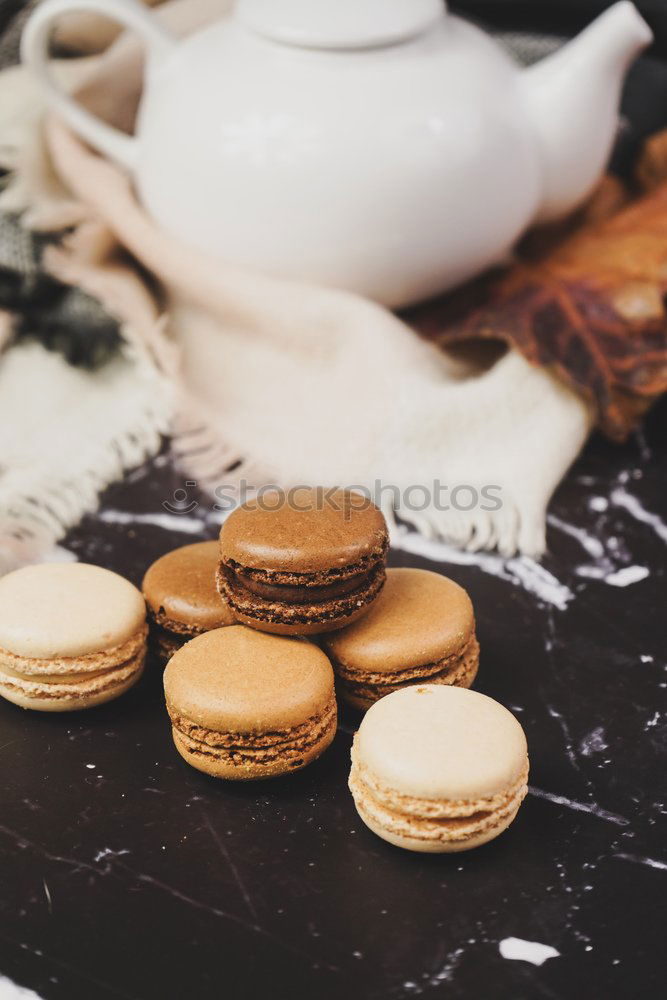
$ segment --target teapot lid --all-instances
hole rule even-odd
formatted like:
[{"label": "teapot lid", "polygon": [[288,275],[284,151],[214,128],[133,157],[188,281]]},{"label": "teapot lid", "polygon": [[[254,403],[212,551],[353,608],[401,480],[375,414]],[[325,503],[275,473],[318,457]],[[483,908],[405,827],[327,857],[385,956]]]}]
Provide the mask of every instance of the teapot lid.
[{"label": "teapot lid", "polygon": [[248,27],[271,40],[302,47],[333,49],[363,48],[386,45],[406,40],[433,26],[444,15],[445,5],[442,0],[237,0],[236,16]]}]

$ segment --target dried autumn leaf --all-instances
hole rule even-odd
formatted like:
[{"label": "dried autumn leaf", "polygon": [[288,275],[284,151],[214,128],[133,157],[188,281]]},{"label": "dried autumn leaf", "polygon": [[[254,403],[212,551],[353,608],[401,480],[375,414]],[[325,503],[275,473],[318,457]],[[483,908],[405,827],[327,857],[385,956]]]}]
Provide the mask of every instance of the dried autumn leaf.
[{"label": "dried autumn leaf", "polygon": [[419,330],[444,345],[480,338],[500,339],[517,348],[533,364],[549,366],[596,405],[600,427],[613,439],[624,440],[657,396],[667,390],[667,314],[664,306],[667,289],[667,182],[609,217],[586,224],[534,258],[523,258],[507,269],[490,273],[453,294],[419,308],[408,318]]},{"label": "dried autumn leaf", "polygon": [[603,176],[590,196],[584,204],[564,218],[550,223],[536,226],[530,229],[517,246],[517,254],[521,259],[535,260],[552,251],[568,237],[585,226],[599,223],[611,217],[627,205],[630,200],[630,193],[624,183],[618,177],[608,174]]},{"label": "dried autumn leaf", "polygon": [[648,192],[654,189],[667,179],[667,130],[662,130],[649,138],[645,143],[635,170],[636,179],[641,189]]}]

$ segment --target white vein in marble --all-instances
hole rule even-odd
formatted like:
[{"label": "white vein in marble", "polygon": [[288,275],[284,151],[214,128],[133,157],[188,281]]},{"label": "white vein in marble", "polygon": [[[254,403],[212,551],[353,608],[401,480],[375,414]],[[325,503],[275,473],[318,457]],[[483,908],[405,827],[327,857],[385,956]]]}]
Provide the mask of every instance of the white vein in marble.
[{"label": "white vein in marble", "polygon": [[605,542],[582,527],[569,523],[554,515],[549,515],[547,521],[551,527],[575,539],[590,558],[589,562],[583,563],[575,567],[575,573],[580,577],[597,580],[616,587],[625,587],[641,581],[649,576],[650,572],[647,567],[637,565],[621,566],[618,561],[624,557],[624,550],[619,541],[613,536],[607,538]]},{"label": "white vein in marble", "polygon": [[159,512],[143,514],[111,509],[104,509],[99,512],[98,519],[103,523],[126,525],[144,524],[153,525],[167,531],[173,531],[188,534],[198,534],[204,531],[207,522],[202,518],[176,513]]},{"label": "white vein in marble", "polygon": [[608,575],[604,579],[607,584],[618,587],[625,587],[645,579],[651,574],[647,567],[636,565],[624,567]]},{"label": "white vein in marble", "polygon": [[611,812],[600,807],[594,803],[586,803],[571,799],[564,796],[541,789],[534,786],[529,786],[529,794],[537,798],[541,798],[554,804],[560,805],[572,810],[587,813],[595,816],[607,822],[613,823],[620,826],[627,826],[631,823],[627,818]]},{"label": "white vein in marble", "polygon": [[507,581],[533,595],[542,603],[563,611],[575,596],[571,589],[560,581],[544,567],[531,558],[526,556],[507,558],[488,552],[475,552],[458,549],[444,542],[426,538],[419,534],[402,528],[392,534],[391,542],[394,548],[400,549],[433,561],[461,565],[477,567],[483,572],[500,579]]},{"label": "white vein in marble", "polygon": [[636,520],[650,527],[663,542],[667,543],[667,525],[658,515],[648,511],[634,495],[630,493],[622,486],[617,486],[611,491],[610,500],[615,506],[623,508]]},{"label": "white vein in marble", "polygon": [[499,951],[503,958],[511,960],[518,960],[525,961],[537,966],[541,966],[549,959],[561,956],[560,952],[552,946],[515,937],[509,937],[499,942]]},{"label": "white vein in marble", "polygon": [[657,869],[667,871],[667,862],[648,857],[635,855],[627,853],[617,853],[612,856],[617,859],[624,860]]},{"label": "white vein in marble", "polygon": [[18,985],[4,976],[0,975],[0,1000],[41,1000],[40,995],[30,989]]}]

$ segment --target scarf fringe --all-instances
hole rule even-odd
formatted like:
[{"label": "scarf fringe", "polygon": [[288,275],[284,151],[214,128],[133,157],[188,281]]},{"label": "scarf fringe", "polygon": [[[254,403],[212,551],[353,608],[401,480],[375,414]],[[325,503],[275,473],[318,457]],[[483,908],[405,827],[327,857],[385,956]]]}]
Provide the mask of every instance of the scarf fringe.
[{"label": "scarf fringe", "polygon": [[176,463],[201,489],[213,495],[219,486],[237,495],[240,491],[242,483],[251,488],[258,488],[269,483],[280,485],[274,474],[266,466],[246,456],[224,439],[206,420],[199,412],[193,401],[184,399],[172,423],[171,430],[171,447]]},{"label": "scarf fringe", "polygon": [[460,512],[439,510],[433,507],[417,512],[401,507],[396,510],[393,506],[383,505],[382,510],[389,527],[391,539],[396,539],[404,533],[405,525],[412,527],[426,540],[444,543],[472,553],[487,550],[496,550],[502,558],[513,556],[519,548],[525,553],[541,554],[545,547],[545,533],[535,518],[523,516],[520,507],[515,500],[505,498],[502,512],[495,513],[493,517],[485,511]]},{"label": "scarf fringe", "polygon": [[[434,507],[415,512],[400,505],[397,509],[390,503],[381,504],[391,537],[397,539],[409,525],[426,539],[444,543],[472,553],[484,550],[496,550],[501,557],[511,557],[519,548],[526,553],[540,554],[545,548],[544,518],[527,517],[515,499],[504,496],[502,510],[493,514],[480,510],[465,512],[440,510]],[[242,483],[250,489],[262,487],[270,484],[286,488],[290,486],[263,465],[242,454],[209,425],[192,400],[183,400],[183,408],[174,421],[172,447],[177,464],[201,489],[214,496],[219,489],[224,489],[226,497],[233,497],[238,501]]]},{"label": "scarf fringe", "polygon": [[54,545],[86,515],[96,511],[103,490],[159,451],[168,428],[172,404],[170,386],[153,370],[150,375],[155,381],[153,393],[148,393],[133,424],[107,440],[97,442],[90,450],[83,470],[77,470],[76,478],[45,482],[36,475],[22,477],[21,485],[0,479],[0,508],[3,512],[0,522],[0,575],[20,566],[47,558]]}]

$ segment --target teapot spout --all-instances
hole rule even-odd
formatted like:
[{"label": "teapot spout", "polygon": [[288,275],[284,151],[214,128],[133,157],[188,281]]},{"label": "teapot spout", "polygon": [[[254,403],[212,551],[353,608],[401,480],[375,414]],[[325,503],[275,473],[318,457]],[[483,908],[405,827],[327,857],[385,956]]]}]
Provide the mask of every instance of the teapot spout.
[{"label": "teapot spout", "polygon": [[522,78],[529,113],[538,138],[543,169],[543,199],[536,221],[547,221],[559,217],[573,209],[591,192],[607,162],[616,134],[621,89],[629,64],[652,40],[652,32],[630,0],[621,0],[602,14],[577,37],[558,51],[523,71]]}]

